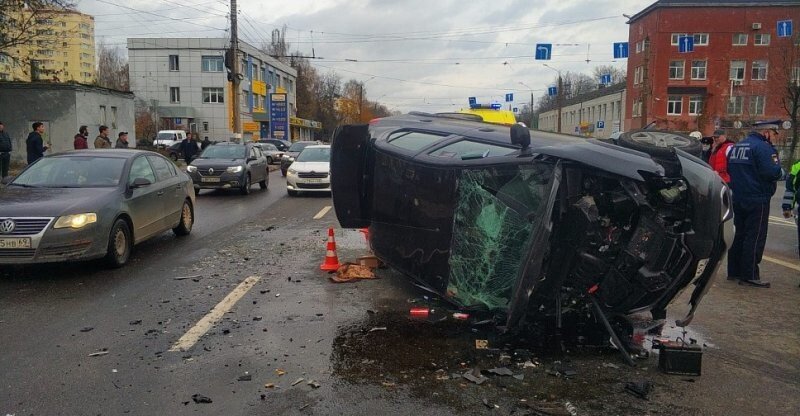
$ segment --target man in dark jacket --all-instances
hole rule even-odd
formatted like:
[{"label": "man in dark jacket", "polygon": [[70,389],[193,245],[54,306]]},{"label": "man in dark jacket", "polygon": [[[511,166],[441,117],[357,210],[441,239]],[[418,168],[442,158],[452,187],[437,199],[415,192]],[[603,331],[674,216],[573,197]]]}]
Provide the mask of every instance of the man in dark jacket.
[{"label": "man in dark jacket", "polygon": [[10,153],[13,149],[12,142],[10,137],[5,130],[4,124],[0,121],[0,180],[8,175],[10,164]]},{"label": "man in dark jacket", "polygon": [[88,127],[84,125],[79,127],[79,133],[74,136],[74,140],[73,144],[75,150],[84,149],[88,149]]},{"label": "man in dark jacket", "polygon": [[182,141],[181,146],[181,151],[184,157],[184,159],[187,165],[192,161],[198,152],[198,144],[194,140],[194,138],[191,133],[187,135],[187,138]]},{"label": "man in dark jacket", "polygon": [[770,201],[777,188],[777,182],[783,175],[777,152],[771,144],[778,136],[778,127],[781,121],[775,121],[754,123],[753,127],[758,130],[750,132],[746,138],[731,147],[728,157],[728,171],[732,191],[735,233],[734,240],[728,252],[728,280],[738,280],[740,284],[765,288],[770,287],[770,283],[762,281],[759,272],[759,267],[766,241]]},{"label": "man in dark jacket", "polygon": [[128,133],[126,132],[121,132],[119,133],[118,134],[118,140],[116,141],[115,148],[129,148],[128,137]]},{"label": "man in dark jacket", "polygon": [[49,147],[44,145],[42,135],[45,130],[44,124],[40,122],[36,122],[32,124],[33,131],[28,136],[26,140],[27,159],[27,163],[30,164],[44,156],[44,153]]}]

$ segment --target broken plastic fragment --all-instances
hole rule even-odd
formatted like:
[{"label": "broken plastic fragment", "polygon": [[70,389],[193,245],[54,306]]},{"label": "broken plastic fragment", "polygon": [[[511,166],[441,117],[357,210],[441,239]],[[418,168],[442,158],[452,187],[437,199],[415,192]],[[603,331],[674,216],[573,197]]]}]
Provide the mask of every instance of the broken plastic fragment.
[{"label": "broken plastic fragment", "polygon": [[87,356],[91,357],[95,357],[107,355],[109,352],[106,350],[102,350],[104,351],[100,351],[92,353]]},{"label": "broken plastic fragment", "polygon": [[298,378],[298,379],[294,381],[291,385],[292,386],[294,386],[304,381],[304,378]]},{"label": "broken plastic fragment", "polygon": [[479,368],[474,369],[466,372],[462,374],[463,378],[476,384],[480,385],[489,379],[482,375]]},{"label": "broken plastic fragment", "polygon": [[285,372],[284,370],[279,368],[280,369],[276,369],[275,372],[278,376],[282,376],[286,374],[286,370]]},{"label": "broken plastic fragment", "polygon": [[489,344],[488,340],[482,340],[476,339],[475,342],[475,348],[480,350],[487,349],[489,348]]},{"label": "broken plastic fragment", "polygon": [[212,403],[212,399],[206,396],[199,394],[196,394],[192,395],[192,400],[196,403]]},{"label": "broken plastic fragment", "polygon": [[495,368],[488,370],[488,372],[494,374],[502,376],[512,376],[513,372],[507,368],[503,367],[498,367],[500,368]]},{"label": "broken plastic fragment", "polygon": [[321,384],[318,382],[314,380],[309,380],[307,384],[312,387],[312,388],[317,389],[321,387]]},{"label": "broken plastic fragment", "polygon": [[411,317],[418,318],[426,318],[429,316],[430,310],[429,308],[412,308],[411,307],[410,312]]}]

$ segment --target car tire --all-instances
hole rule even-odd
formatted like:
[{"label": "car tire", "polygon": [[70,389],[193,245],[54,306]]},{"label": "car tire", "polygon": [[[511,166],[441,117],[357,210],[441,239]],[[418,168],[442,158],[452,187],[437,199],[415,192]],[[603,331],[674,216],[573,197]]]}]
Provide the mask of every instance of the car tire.
[{"label": "car tire", "polygon": [[170,153],[170,159],[175,162],[179,161],[178,160],[178,155],[175,153]]},{"label": "car tire", "polygon": [[686,135],[663,131],[656,131],[641,130],[622,133],[617,140],[621,146],[646,153],[652,156],[662,158],[670,158],[673,153],[672,148],[677,148],[693,155],[699,157],[702,151],[702,145],[698,140]]},{"label": "car tire", "polygon": [[241,194],[244,195],[248,195],[250,192],[251,182],[251,178],[249,173],[245,175],[244,183],[240,189]]},{"label": "car tire", "polygon": [[269,179],[269,170],[268,168],[264,179],[265,180],[260,181],[259,184],[260,188],[263,190],[264,190],[268,189]]},{"label": "car tire", "polygon": [[287,194],[291,197],[294,197],[299,195],[298,191],[292,190],[287,190]]},{"label": "car tire", "polygon": [[129,260],[133,245],[131,236],[131,232],[127,222],[120,218],[115,221],[110,233],[105,261],[111,268],[118,268],[124,266]]},{"label": "car tire", "polygon": [[185,200],[182,207],[180,220],[177,226],[172,229],[173,233],[177,236],[185,236],[190,234],[193,227],[194,219],[193,208],[189,200]]},{"label": "car tire", "polygon": [[267,157],[267,163],[268,165],[272,165],[273,163],[273,159],[271,157]]}]

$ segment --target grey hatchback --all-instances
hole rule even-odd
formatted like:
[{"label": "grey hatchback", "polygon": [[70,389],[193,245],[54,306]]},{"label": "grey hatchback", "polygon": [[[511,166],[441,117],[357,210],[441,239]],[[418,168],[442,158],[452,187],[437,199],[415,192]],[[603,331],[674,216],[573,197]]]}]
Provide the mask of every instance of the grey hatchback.
[{"label": "grey hatchback", "polygon": [[40,159],[27,167],[0,192],[0,264],[23,264],[104,258],[112,267],[119,267],[127,263],[134,245],[171,229],[179,236],[189,235],[193,227],[195,196],[190,179],[169,160],[157,153],[138,150],[96,150],[92,149],[57,154]]}]

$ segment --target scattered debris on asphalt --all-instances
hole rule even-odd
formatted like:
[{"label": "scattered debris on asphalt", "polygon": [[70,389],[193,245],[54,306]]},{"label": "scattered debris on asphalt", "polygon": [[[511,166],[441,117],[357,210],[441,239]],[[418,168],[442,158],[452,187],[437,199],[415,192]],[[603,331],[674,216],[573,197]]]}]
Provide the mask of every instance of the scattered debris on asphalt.
[{"label": "scattered debris on asphalt", "polygon": [[88,357],[94,357],[103,356],[109,354],[109,351],[106,349],[105,349],[89,354]]},{"label": "scattered debris on asphalt", "polygon": [[310,406],[310,403],[306,403],[308,404],[305,404],[298,409],[300,411],[304,410]]},{"label": "scattered debris on asphalt", "polygon": [[372,327],[368,332],[384,331],[388,330],[387,329],[386,327]]},{"label": "scattered debris on asphalt", "polygon": [[302,377],[297,379],[293,382],[292,382],[291,386],[297,386],[295,385],[299,384],[304,381],[304,377],[303,379]]},{"label": "scattered debris on asphalt", "polygon": [[252,379],[252,375],[248,373],[250,372],[245,372],[244,374],[239,376],[238,379],[238,381],[251,381]]},{"label": "scattered debris on asphalt", "polygon": [[469,381],[478,385],[482,384],[488,380],[488,378],[482,375],[480,369],[476,367],[473,369],[462,374],[462,377]]},{"label": "scattered debris on asphalt", "polygon": [[213,403],[212,399],[206,396],[199,394],[196,394],[192,395],[192,400],[196,403]]},{"label": "scattered debris on asphalt", "polygon": [[512,376],[513,372],[507,368],[503,367],[499,367],[497,368],[489,369],[488,372],[494,374],[502,376]]},{"label": "scattered debris on asphalt", "polygon": [[271,389],[275,387],[274,383],[267,383],[263,386],[266,388]]},{"label": "scattered debris on asphalt", "polygon": [[286,374],[286,373],[287,372],[282,369],[279,368],[275,370],[275,372],[278,376],[282,376]]},{"label": "scattered debris on asphalt", "polygon": [[140,325],[142,322],[142,320],[134,320],[129,322],[129,325]]},{"label": "scattered debris on asphalt", "polygon": [[565,365],[559,361],[555,361],[550,369],[549,368],[546,372],[552,376],[569,378],[573,377],[577,375],[577,371],[572,368]]},{"label": "scattered debris on asphalt", "polygon": [[317,389],[321,387],[321,384],[318,382],[314,380],[309,380],[307,384],[312,387],[312,388]]},{"label": "scattered debris on asphalt", "polygon": [[254,321],[260,321],[264,318],[261,316],[256,316],[251,319]]},{"label": "scattered debris on asphalt", "polygon": [[193,275],[191,276],[184,276],[174,277],[173,280],[184,280],[193,279],[191,280],[198,279],[199,279],[203,276],[199,275]]},{"label": "scattered debris on asphalt", "polygon": [[635,396],[648,401],[648,395],[653,391],[653,386],[651,382],[647,381],[638,381],[634,382],[627,382],[625,385],[625,391]]},{"label": "scattered debris on asphalt", "polygon": [[480,350],[484,350],[489,348],[489,344],[488,340],[484,340],[476,339],[475,342],[475,348]]},{"label": "scattered debris on asphalt", "polygon": [[336,273],[330,276],[331,280],[336,283],[344,283],[362,279],[375,279],[376,277],[373,271],[368,267],[358,265],[350,263],[341,265],[337,270]]},{"label": "scattered debris on asphalt", "polygon": [[80,329],[80,332],[85,332],[83,333],[91,331],[95,328],[91,327],[84,327]]},{"label": "scattered debris on asphalt", "polygon": [[608,368],[619,369],[620,367],[618,365],[611,363],[604,362],[602,365],[604,366],[602,367]]},{"label": "scattered debris on asphalt", "polygon": [[489,399],[484,398],[482,401],[483,405],[490,409],[499,409],[500,407],[499,405],[490,403],[488,400]]}]

